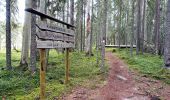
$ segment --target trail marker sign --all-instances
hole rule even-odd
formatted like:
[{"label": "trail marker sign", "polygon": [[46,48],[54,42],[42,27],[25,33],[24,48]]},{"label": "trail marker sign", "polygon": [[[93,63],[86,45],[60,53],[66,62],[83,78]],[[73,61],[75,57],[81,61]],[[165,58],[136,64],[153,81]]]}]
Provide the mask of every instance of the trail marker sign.
[{"label": "trail marker sign", "polygon": [[[66,64],[66,69],[65,73],[66,77],[65,79],[65,83],[68,83],[69,79],[69,69],[70,65],[69,54],[69,49],[75,47],[75,41],[74,26],[65,22],[61,21],[57,19],[47,15],[36,10],[31,8],[28,8],[24,10],[26,11],[36,15],[40,17],[41,21],[40,20],[40,24],[36,24],[36,25],[38,28],[38,32],[36,34],[37,38],[36,45],[37,43],[37,48],[40,49],[40,84],[40,100],[45,100],[45,82],[46,64],[46,60],[45,62],[46,56],[46,49],[64,48],[66,48],[66,56],[65,60]],[[61,24],[66,26],[68,28],[59,27],[55,25],[46,23],[46,21],[47,19]]]}]

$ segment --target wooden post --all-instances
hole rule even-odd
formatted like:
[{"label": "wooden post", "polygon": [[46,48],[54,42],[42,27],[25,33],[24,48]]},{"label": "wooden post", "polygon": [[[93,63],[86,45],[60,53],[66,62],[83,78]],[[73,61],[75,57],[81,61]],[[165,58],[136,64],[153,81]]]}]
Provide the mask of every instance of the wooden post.
[{"label": "wooden post", "polygon": [[65,84],[67,84],[69,80],[69,70],[70,66],[69,53],[69,48],[66,48],[66,60],[65,58],[66,66],[65,76],[66,74],[65,79]]},{"label": "wooden post", "polygon": [[40,49],[40,66],[41,64],[40,69],[40,100],[45,100],[45,72],[46,66],[46,62],[45,59],[46,61],[45,57],[46,53],[45,49]]}]

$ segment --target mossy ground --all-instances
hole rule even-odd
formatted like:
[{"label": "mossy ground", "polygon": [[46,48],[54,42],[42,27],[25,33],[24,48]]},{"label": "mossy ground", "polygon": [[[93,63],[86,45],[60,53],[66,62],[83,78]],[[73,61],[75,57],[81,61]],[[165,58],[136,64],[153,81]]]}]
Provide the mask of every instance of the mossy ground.
[{"label": "mossy ground", "polygon": [[164,81],[165,83],[170,84],[170,70],[164,68],[163,65],[163,59],[162,57],[147,53],[136,55],[135,51],[134,49],[133,56],[133,57],[130,56],[130,52],[129,49],[113,49],[115,50],[111,49],[107,49],[107,51],[113,51],[114,55],[115,54],[125,61],[129,66],[129,68],[137,71],[143,75],[147,77],[151,77],[155,79]]},{"label": "mossy ground", "polygon": [[[79,52],[72,52],[70,55],[71,64],[70,69],[70,80],[69,84],[65,85],[64,83],[65,75],[65,62],[64,64],[65,55],[61,53],[57,53],[54,49],[50,51],[49,60],[49,64],[47,69],[46,78],[46,96],[48,100],[50,100],[54,98],[58,98],[60,96],[64,93],[68,92],[73,88],[77,86],[82,86],[90,88],[95,88],[95,84],[104,82],[104,74],[101,74],[100,69],[97,65],[96,62],[96,56],[90,57],[90,58],[85,56],[85,53]],[[2,96],[4,96],[10,100],[16,99],[17,100],[32,100],[36,98],[39,98],[39,70],[35,75],[31,75],[29,71],[21,71],[19,67],[18,67],[20,60],[20,53],[15,53],[17,52],[12,51],[12,66],[14,67],[12,71],[7,71],[2,69],[5,67],[5,53],[4,51],[0,51],[0,56],[1,54],[0,61],[0,100]],[[94,83],[92,84],[88,84],[88,81],[94,81]],[[39,66],[39,64],[37,61],[37,66]]]}]

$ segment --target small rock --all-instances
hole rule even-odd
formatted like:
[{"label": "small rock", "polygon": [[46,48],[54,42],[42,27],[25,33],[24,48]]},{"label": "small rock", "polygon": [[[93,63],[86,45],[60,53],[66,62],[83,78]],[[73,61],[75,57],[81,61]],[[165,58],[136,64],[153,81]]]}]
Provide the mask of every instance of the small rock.
[{"label": "small rock", "polygon": [[58,97],[54,97],[54,99],[52,100],[59,100]]},{"label": "small rock", "polygon": [[115,76],[121,80],[127,81],[127,77],[126,79],[125,77],[118,75]]},{"label": "small rock", "polygon": [[6,96],[2,96],[2,100],[6,100]]},{"label": "small rock", "polygon": [[152,95],[151,100],[162,100],[157,96],[153,96]]},{"label": "small rock", "polygon": [[120,66],[120,68],[124,68],[124,66]]},{"label": "small rock", "polygon": [[33,100],[40,100],[40,97],[37,97]]},{"label": "small rock", "polygon": [[59,80],[60,84],[64,84],[64,81],[63,80]]}]

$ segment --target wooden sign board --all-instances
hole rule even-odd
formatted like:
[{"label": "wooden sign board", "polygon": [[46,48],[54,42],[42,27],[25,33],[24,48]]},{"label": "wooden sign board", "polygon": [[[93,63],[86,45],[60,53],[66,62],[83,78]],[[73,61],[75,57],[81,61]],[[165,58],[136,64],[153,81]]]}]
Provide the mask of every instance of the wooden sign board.
[{"label": "wooden sign board", "polygon": [[[40,66],[41,64],[40,71],[40,100],[45,100],[45,75],[46,69],[45,71],[46,65],[47,65],[45,60],[46,58],[46,48],[50,49],[57,48],[67,48],[66,51],[66,78],[65,82],[68,83],[69,79],[69,69],[70,65],[69,58],[69,48],[73,48],[75,47],[74,42],[74,31],[69,29],[60,28],[53,25],[52,26],[47,24],[44,26],[35,25],[39,28],[39,32],[36,34],[38,39],[37,40],[37,48],[41,49],[40,50]],[[45,14],[31,8],[28,8],[25,10],[36,15],[40,16],[42,18],[41,20],[45,18],[45,19],[49,19],[51,20],[67,26],[67,28],[71,28],[70,27],[74,28],[74,26],[59,20]]]},{"label": "wooden sign board", "polygon": [[42,24],[36,26],[39,28],[39,29],[36,35],[37,35],[38,38],[37,43],[37,48],[41,49],[42,48],[46,49],[46,48],[50,49],[57,48],[72,48],[76,47],[74,45],[75,40],[74,37],[74,31],[70,29],[61,28],[56,26],[48,25],[49,24],[41,25]]},{"label": "wooden sign board", "polygon": [[57,48],[72,48],[76,47],[74,45],[75,40],[74,39],[74,31],[70,29],[62,28],[54,25],[48,24],[38,24],[36,25],[39,29],[36,35],[37,35],[38,40],[37,41],[37,48],[41,49],[42,48],[46,49],[46,48],[50,49]]}]

